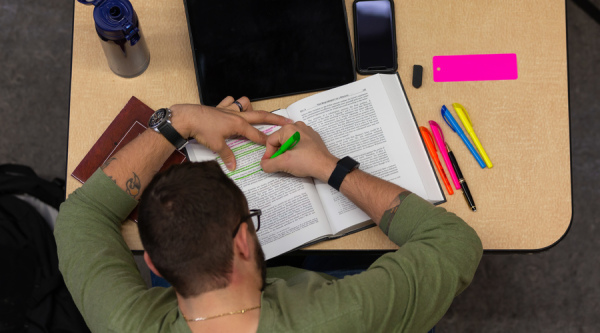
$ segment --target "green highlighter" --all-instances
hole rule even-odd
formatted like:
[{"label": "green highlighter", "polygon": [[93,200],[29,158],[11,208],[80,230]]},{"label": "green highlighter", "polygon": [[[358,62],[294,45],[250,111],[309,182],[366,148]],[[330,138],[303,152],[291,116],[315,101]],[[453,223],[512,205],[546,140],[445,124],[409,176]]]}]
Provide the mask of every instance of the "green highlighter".
[{"label": "green highlighter", "polygon": [[273,154],[270,158],[272,159],[282,154],[288,150],[291,149],[299,142],[300,138],[300,133],[297,131],[280,147],[278,151]]}]

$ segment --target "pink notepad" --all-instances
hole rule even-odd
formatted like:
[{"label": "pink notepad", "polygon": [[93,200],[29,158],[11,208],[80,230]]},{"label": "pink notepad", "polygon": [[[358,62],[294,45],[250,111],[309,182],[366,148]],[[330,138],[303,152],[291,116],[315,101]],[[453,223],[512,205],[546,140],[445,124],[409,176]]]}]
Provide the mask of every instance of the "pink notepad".
[{"label": "pink notepad", "polygon": [[497,80],[514,80],[518,78],[517,63],[517,59],[516,54],[483,54],[467,55],[433,56],[433,74],[434,82],[480,81]]}]

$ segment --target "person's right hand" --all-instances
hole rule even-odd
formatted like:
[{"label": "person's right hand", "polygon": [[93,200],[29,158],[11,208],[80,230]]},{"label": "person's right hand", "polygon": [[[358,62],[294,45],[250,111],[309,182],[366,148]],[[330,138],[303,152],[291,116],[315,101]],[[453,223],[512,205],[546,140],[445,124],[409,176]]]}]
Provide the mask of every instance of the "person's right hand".
[{"label": "person's right hand", "polygon": [[[335,168],[338,159],[330,153],[318,133],[301,121],[293,124],[285,125],[267,138],[266,151],[261,161],[261,166],[265,172],[269,173],[282,171],[298,177],[305,177],[309,176],[320,180],[326,183]],[[289,150],[273,159],[270,158],[286,140],[290,138],[297,130],[300,134],[300,140],[294,148]]]},{"label": "person's right hand", "polygon": [[260,124],[284,125],[293,121],[270,112],[253,110],[250,100],[246,97],[238,99],[242,109],[234,103],[234,97],[228,96],[216,107],[200,105],[179,104],[170,107],[173,113],[172,124],[183,137],[193,137],[200,143],[218,154],[229,170],[236,170],[236,160],[233,152],[226,143],[226,139],[235,136],[242,136],[254,142],[262,145],[266,143],[267,136],[251,125]]}]

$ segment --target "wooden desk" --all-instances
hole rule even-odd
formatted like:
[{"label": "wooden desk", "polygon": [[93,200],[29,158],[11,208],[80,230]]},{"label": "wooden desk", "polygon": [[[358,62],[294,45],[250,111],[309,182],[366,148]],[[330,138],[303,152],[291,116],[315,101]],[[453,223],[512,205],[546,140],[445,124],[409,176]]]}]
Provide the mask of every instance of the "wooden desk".
[{"label": "wooden desk", "polygon": [[[395,2],[396,15],[399,70],[418,123],[422,125],[431,119],[442,122],[439,110],[442,104],[461,103],[468,109],[478,135],[494,164],[493,169],[480,169],[459,138],[448,131],[447,140],[453,148],[469,183],[478,208],[476,214],[470,211],[459,192],[449,197],[443,206],[459,215],[478,231],[485,249],[510,250],[533,250],[546,248],[557,242],[568,230],[572,217],[565,0],[493,0],[487,1],[405,0]],[[146,72],[137,78],[123,79],[113,74],[108,67],[94,28],[91,7],[75,3],[74,20],[68,161],[69,175],[133,94],[154,109],[178,103],[199,103],[198,93],[183,1],[163,0],[131,0],[139,16],[151,55],[151,62]],[[434,83],[432,79],[432,56],[477,53],[517,53],[519,78],[512,81]],[[344,238],[315,245],[309,249],[396,249],[376,227]],[[297,95],[253,103],[254,108],[269,110],[284,107],[307,95]],[[131,249],[142,249],[136,225],[130,221],[123,224],[123,233]],[[411,87],[412,67],[415,63],[424,66],[423,86],[419,89]],[[67,193],[72,192],[81,185],[70,176],[67,180]],[[352,32],[352,0],[346,0],[349,24]]]}]

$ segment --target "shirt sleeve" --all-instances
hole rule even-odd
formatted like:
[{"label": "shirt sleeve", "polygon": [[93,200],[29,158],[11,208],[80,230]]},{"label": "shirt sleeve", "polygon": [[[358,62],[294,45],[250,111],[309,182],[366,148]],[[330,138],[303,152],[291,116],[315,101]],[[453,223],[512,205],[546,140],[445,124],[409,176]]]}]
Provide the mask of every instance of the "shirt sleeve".
[{"label": "shirt sleeve", "polygon": [[381,229],[400,247],[397,251],[385,254],[373,263],[365,272],[337,280],[327,281],[309,272],[303,273],[294,278],[274,283],[265,296],[278,301],[270,302],[268,310],[286,319],[268,323],[270,328],[281,331],[316,330],[335,332],[362,331],[367,332],[427,332],[441,319],[456,296],[466,288],[472,279],[482,255],[482,245],[475,231],[461,219],[443,208],[435,206],[411,193],[404,198],[391,222],[380,224]]},{"label": "shirt sleeve", "polygon": [[171,288],[156,288],[148,289],[138,270],[132,255],[121,234],[120,226],[138,203],[123,191],[99,169],[82,187],[71,194],[65,202],[61,205],[55,230],[55,235],[59,258],[59,266],[68,289],[92,332],[119,332],[172,331],[189,332],[189,328],[179,317],[176,296]]},{"label": "shirt sleeve", "polygon": [[[455,297],[465,290],[472,280],[483,253],[481,241],[475,231],[459,217],[441,207],[436,207],[413,193],[405,198],[390,224],[380,226],[392,241],[401,247],[398,251],[383,256],[374,263],[365,274],[365,281],[359,281],[360,288],[368,284],[390,285],[389,291],[395,291],[387,305],[372,298],[366,298],[365,307],[374,309],[370,316],[381,323],[383,330],[410,332],[425,332],[432,328],[447,311]],[[354,286],[349,287],[356,292],[365,294]],[[395,320],[401,314],[402,321]]]}]

